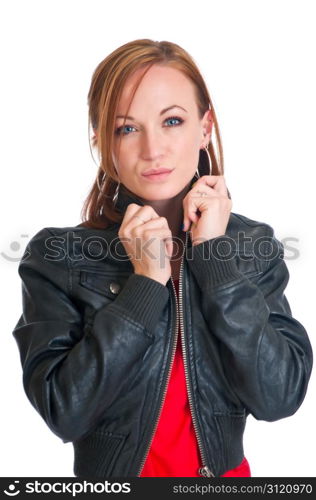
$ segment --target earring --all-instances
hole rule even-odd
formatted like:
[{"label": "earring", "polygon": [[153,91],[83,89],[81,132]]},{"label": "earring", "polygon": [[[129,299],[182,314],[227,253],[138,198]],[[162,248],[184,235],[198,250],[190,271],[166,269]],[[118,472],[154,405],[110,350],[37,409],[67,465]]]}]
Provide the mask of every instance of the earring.
[{"label": "earring", "polygon": [[[100,193],[102,193],[102,187],[100,186],[99,179],[99,173],[98,173],[96,178],[96,182],[99,189]],[[106,174],[104,171],[103,174],[101,184],[102,185],[104,181]],[[99,171],[102,170],[101,167],[99,167]]]},{"label": "earring", "polygon": [[[203,149],[203,151],[205,151],[207,155],[208,161],[208,166],[209,174],[207,175],[211,175],[212,173],[212,165],[210,156],[208,150],[208,145],[206,145]],[[195,176],[198,178],[200,178],[199,168],[199,164],[196,170]]]},{"label": "earring", "polygon": [[208,158],[209,168],[209,175],[212,175],[212,164],[208,149],[208,144],[204,147],[204,151],[206,152]]},{"label": "earring", "polygon": [[114,205],[115,205],[117,200],[120,186],[120,181],[118,181],[116,189],[112,199]]},{"label": "earring", "polygon": [[195,174],[196,177],[199,178],[200,178],[199,170],[197,169],[200,167],[197,167]]},{"label": "earring", "polygon": [[[97,185],[99,189],[99,197],[101,193],[102,195],[102,187],[101,187],[104,181],[106,174],[105,172],[102,178],[101,185],[100,187],[99,177],[97,174],[96,181]],[[117,200],[120,186],[120,181],[119,181],[116,187],[116,189],[112,199],[114,205],[115,205]],[[100,166],[99,169],[101,168]]]}]

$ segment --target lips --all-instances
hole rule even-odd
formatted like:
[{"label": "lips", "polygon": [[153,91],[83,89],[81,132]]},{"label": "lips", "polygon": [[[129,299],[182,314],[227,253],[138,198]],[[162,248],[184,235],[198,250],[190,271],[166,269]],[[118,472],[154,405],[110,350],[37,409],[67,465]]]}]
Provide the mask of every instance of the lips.
[{"label": "lips", "polygon": [[172,169],[162,168],[160,168],[156,169],[153,168],[146,170],[141,174],[144,176],[154,175],[159,174],[168,173],[172,171]]}]

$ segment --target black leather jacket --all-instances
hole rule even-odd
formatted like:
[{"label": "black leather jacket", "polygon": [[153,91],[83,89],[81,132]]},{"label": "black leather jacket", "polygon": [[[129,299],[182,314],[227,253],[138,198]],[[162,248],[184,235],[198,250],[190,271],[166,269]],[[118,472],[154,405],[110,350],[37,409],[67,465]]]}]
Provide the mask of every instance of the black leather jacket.
[{"label": "black leather jacket", "polygon": [[[74,442],[74,475],[96,477],[130,477],[140,475],[148,453],[163,403],[176,345],[178,330],[176,321],[180,320],[189,401],[202,460],[199,472],[202,476],[218,476],[240,464],[243,458],[243,434],[248,413],[260,420],[272,421],[292,415],[299,407],[304,399],[312,367],[312,350],[305,328],[293,317],[284,292],[289,276],[283,257],[283,244],[276,239],[271,226],[232,212],[225,235],[193,246],[188,234],[180,272],[180,298],[178,311],[174,284],[171,277],[165,286],[157,281],[135,273],[118,236],[118,223],[104,230],[89,229],[81,226],[41,229],[29,242],[19,266],[19,273],[22,279],[23,312],[13,332],[20,351],[24,388],[28,398],[53,432],[65,442]],[[118,210],[125,210],[130,201],[140,203],[138,199],[122,195],[117,202]]]}]

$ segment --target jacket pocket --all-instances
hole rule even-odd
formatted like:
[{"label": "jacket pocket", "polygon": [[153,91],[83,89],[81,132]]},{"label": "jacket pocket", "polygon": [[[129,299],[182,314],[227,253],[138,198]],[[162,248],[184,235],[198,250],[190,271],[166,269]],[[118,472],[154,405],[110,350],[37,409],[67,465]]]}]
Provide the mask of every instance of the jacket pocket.
[{"label": "jacket pocket", "polygon": [[125,442],[126,436],[118,433],[95,431],[84,438],[77,441],[73,442],[74,452],[74,474],[78,476],[103,477],[110,476],[112,472],[120,452]]},{"label": "jacket pocket", "polygon": [[119,294],[128,278],[131,273],[104,273],[97,271],[92,271],[80,270],[80,276],[79,281],[80,285],[90,290],[94,291],[107,297],[113,299]]}]

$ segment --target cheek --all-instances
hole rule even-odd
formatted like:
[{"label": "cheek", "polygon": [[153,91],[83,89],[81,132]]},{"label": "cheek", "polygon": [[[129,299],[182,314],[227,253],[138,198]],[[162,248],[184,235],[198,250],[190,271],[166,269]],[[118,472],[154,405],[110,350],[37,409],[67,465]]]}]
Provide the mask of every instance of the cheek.
[{"label": "cheek", "polygon": [[196,128],[187,138],[182,150],[181,156],[183,165],[184,164],[189,176],[194,174],[199,162],[200,146],[200,137],[197,133]]},{"label": "cheek", "polygon": [[189,163],[190,164],[198,158],[199,152],[199,143],[197,139],[197,138],[192,135],[185,138],[187,139],[183,141],[183,140],[179,142],[179,149],[180,155],[184,163],[188,164]]},{"label": "cheek", "polygon": [[201,133],[199,128],[195,126],[189,126],[191,127],[187,127],[184,134],[180,134],[177,138],[178,141],[181,142],[183,149],[185,149],[190,155],[194,155],[197,150],[199,149],[201,140]]},{"label": "cheek", "polygon": [[133,151],[132,148],[126,148],[124,144],[121,144],[120,149],[116,148],[114,148],[112,155],[112,159],[117,169],[117,170],[128,169],[128,167],[132,162]]}]

